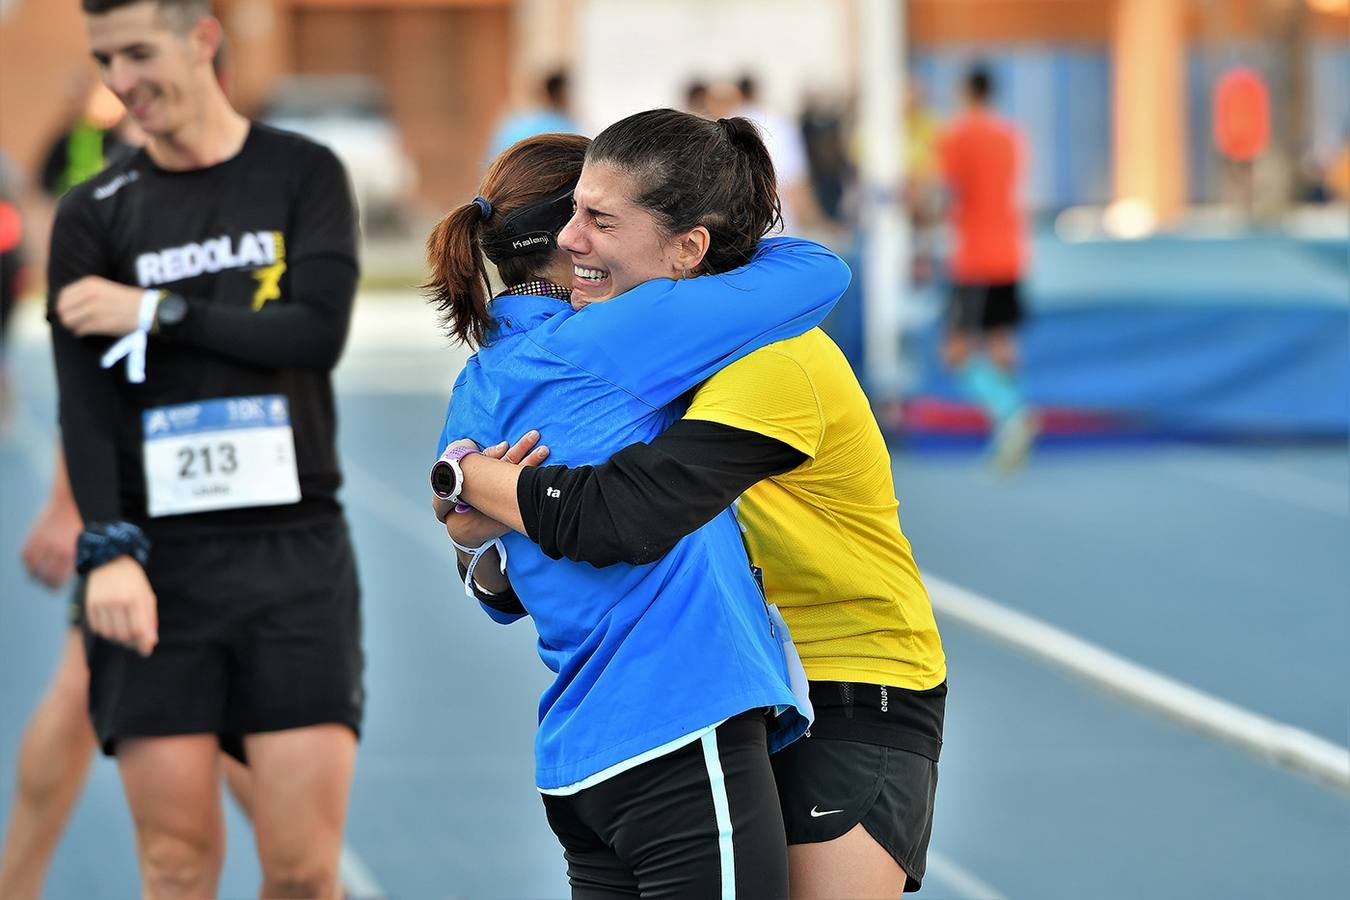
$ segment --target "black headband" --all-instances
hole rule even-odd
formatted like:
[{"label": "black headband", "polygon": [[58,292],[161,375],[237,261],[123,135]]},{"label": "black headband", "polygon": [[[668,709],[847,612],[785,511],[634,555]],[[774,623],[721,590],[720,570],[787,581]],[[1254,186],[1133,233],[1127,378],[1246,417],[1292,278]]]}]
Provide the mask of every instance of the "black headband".
[{"label": "black headband", "polygon": [[494,228],[491,237],[484,236],[481,241],[484,254],[494,262],[513,257],[524,256],[556,247],[556,237],[572,216],[574,184],[556,196],[518,210],[505,217],[500,226]]}]

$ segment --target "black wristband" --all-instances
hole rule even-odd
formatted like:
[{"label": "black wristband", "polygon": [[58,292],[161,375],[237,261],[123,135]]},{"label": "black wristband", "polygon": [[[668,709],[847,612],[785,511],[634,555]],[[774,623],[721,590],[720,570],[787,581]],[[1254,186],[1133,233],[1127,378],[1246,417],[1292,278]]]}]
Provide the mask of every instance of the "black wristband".
[{"label": "black wristband", "polygon": [[510,585],[503,591],[499,593],[489,593],[475,583],[469,583],[467,567],[463,563],[458,563],[459,574],[473,593],[475,598],[481,603],[499,612],[509,615],[527,616],[528,612],[524,607],[514,590]]},{"label": "black wristband", "polygon": [[76,570],[83,577],[94,569],[123,555],[130,556],[143,567],[147,564],[150,550],[150,542],[141,529],[135,525],[127,522],[91,523],[80,535],[77,542]]}]

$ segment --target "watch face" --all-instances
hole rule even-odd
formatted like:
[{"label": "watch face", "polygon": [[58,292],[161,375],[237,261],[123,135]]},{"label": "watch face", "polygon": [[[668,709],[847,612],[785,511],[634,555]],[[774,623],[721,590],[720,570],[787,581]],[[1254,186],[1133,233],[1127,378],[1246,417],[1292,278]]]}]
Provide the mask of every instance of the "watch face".
[{"label": "watch face", "polygon": [[459,492],[459,485],[461,478],[460,471],[455,460],[448,460],[443,457],[434,464],[431,474],[431,484],[433,492],[442,500],[452,500],[457,499]]},{"label": "watch face", "polygon": [[183,297],[176,295],[170,295],[161,301],[156,312],[156,317],[162,325],[176,325],[184,319],[187,311],[187,302]]}]

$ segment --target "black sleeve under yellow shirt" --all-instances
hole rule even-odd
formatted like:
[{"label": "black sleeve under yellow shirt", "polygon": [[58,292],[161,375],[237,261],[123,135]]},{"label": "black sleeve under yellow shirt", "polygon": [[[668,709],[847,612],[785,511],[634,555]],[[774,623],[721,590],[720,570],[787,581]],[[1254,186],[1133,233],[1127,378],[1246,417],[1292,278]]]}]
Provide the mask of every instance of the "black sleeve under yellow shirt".
[{"label": "black sleeve under yellow shirt", "polygon": [[566,558],[603,567],[621,562],[643,566],[660,558],[681,539],[723,511],[752,484],[800,465],[806,458],[800,451],[774,438],[717,423],[681,419],[650,443],[630,445],[601,466],[524,468],[517,486],[518,503],[528,536],[551,558]]}]

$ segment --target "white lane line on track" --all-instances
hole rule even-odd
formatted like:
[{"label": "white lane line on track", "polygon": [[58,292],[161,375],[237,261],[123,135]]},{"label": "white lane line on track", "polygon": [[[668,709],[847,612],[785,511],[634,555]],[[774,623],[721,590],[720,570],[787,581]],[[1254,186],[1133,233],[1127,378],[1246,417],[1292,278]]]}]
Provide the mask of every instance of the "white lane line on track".
[{"label": "white lane line on track", "polygon": [[935,879],[954,889],[963,900],[1008,900],[1005,895],[974,874],[954,862],[941,853],[930,849],[928,854],[924,886],[927,888],[930,880]]},{"label": "white lane line on track", "polygon": [[923,575],[936,612],[994,639],[1012,646],[1150,710],[1234,746],[1244,749],[1271,763],[1296,770],[1350,793],[1350,749],[1298,728],[1249,711],[1132,662],[1030,616],[1011,609],[930,574]]},{"label": "white lane line on track", "polygon": [[[1350,486],[1346,483],[1339,484],[1293,470],[1277,464],[1250,460],[1235,454],[1215,451],[1204,452],[1168,460],[1164,465],[1176,472],[1206,481],[1221,487],[1235,489],[1253,496],[1343,518],[1350,518]],[[1350,458],[1347,462],[1347,477],[1350,482]]]},{"label": "white lane line on track", "polygon": [[344,843],[341,849],[339,872],[344,891],[344,900],[380,900],[388,896],[365,862],[351,846]]},{"label": "white lane line on track", "polygon": [[[28,410],[21,397],[16,396],[14,404],[13,438],[20,446],[36,478],[43,484],[50,482],[55,438],[54,430],[46,430]],[[374,900],[388,896],[363,859],[354,848],[344,842],[340,850],[339,871],[346,898],[353,900]]]}]

